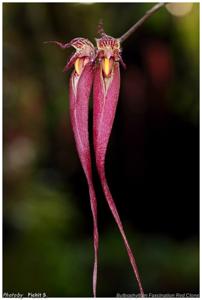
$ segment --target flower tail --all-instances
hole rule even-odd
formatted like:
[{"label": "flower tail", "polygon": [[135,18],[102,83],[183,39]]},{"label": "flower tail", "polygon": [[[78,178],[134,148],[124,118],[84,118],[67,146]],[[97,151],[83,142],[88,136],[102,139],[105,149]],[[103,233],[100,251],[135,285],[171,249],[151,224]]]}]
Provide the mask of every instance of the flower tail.
[{"label": "flower tail", "polygon": [[90,184],[89,187],[89,191],[90,195],[91,207],[93,217],[93,221],[94,233],[93,232],[94,240],[94,259],[93,278],[93,294],[95,298],[96,296],[97,276],[98,255],[99,238],[98,234],[97,217],[97,203],[95,194],[94,189]]},{"label": "flower tail", "polygon": [[70,83],[70,118],[76,144],[77,150],[87,181],[89,189],[90,201],[93,219],[94,241],[94,257],[93,280],[93,294],[96,298],[97,272],[98,248],[98,242],[99,236],[98,236],[97,213],[97,202],[93,184],[92,175],[91,159],[89,142],[88,129],[88,108],[90,92],[92,84],[93,78],[93,67],[91,63],[89,63],[85,66],[81,75],[78,75],[74,70],[71,76]]},{"label": "flower tail", "polygon": [[140,291],[141,297],[144,297],[144,293],[139,274],[137,265],[133,254],[130,246],[126,237],[126,236],[120,217],[114,201],[112,196],[106,179],[105,170],[103,165],[99,165],[98,168],[99,168],[98,171],[100,175],[101,182],[106,199],[113,216],[117,224],[122,237],[131,263],[138,285]]},{"label": "flower tail", "polygon": [[130,247],[124,231],[122,223],[120,218],[114,201],[109,189],[105,173],[105,159],[107,147],[112,128],[117,105],[119,95],[120,81],[119,63],[115,62],[112,71],[111,76],[109,77],[104,76],[103,73],[102,65],[98,65],[98,66],[95,72],[94,89],[94,117],[93,122],[94,144],[97,168],[101,182],[102,187],[108,204],[114,218],[117,224],[124,242],[135,276],[138,283],[139,288],[142,298],[144,294],[137,266],[132,251]]}]

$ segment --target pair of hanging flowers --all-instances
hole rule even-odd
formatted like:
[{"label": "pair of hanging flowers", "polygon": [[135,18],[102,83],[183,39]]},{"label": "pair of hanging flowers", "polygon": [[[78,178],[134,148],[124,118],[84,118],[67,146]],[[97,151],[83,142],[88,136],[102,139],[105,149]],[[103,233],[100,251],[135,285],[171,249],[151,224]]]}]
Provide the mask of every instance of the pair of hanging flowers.
[{"label": "pair of hanging flowers", "polygon": [[156,5],[139,21],[120,38],[114,38],[108,35],[102,30],[100,33],[100,38],[96,39],[96,48],[88,39],[82,38],[75,38],[68,43],[64,44],[56,41],[50,41],[46,43],[53,43],[64,49],[72,47],[76,50],[65,66],[64,71],[68,71],[71,68],[73,68],[69,84],[70,114],[70,118],[76,144],[77,151],[87,180],[89,191],[90,201],[93,219],[94,253],[93,284],[93,294],[96,298],[98,255],[99,238],[97,219],[97,204],[96,195],[93,182],[88,127],[88,116],[89,100],[92,87],[93,89],[93,139],[95,156],[97,169],[105,197],[114,218],[117,224],[125,245],[134,274],[137,281],[141,297],[145,296],[143,290],[135,259],[125,234],[120,217],[108,185],[105,173],[105,160],[106,152],[113,124],[119,95],[120,83],[120,64],[124,65],[121,55],[121,43],[143,23],[146,19],[165,4],[161,3]]}]

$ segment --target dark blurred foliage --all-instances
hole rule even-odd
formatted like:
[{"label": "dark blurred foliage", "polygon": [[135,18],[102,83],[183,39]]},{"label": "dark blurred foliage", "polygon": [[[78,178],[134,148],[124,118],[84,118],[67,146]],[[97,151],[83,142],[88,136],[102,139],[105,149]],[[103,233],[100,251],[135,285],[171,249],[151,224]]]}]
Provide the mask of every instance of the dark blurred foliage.
[{"label": "dark blurred foliage", "polygon": [[[4,206],[3,290],[10,293],[44,292],[49,296],[92,296],[91,282],[93,262],[92,223],[87,184],[76,152],[68,115],[68,75],[61,73],[72,50],[61,50],[53,45],[44,45],[42,41],[51,40],[68,41],[77,36],[87,37],[93,41],[96,35],[99,20],[103,18],[105,31],[110,35],[118,37],[137,21],[152,4],[104,3],[88,4],[72,3],[55,4],[25,3],[3,3],[3,35],[4,83],[3,98],[4,118]],[[106,159],[107,176],[130,242],[134,250],[146,293],[199,293],[199,249],[198,244],[199,222],[199,22],[199,4],[194,4],[191,12],[182,17],[173,16],[164,8],[154,15],[133,35],[123,44],[123,58],[128,70],[121,70],[122,81],[119,103]],[[137,293],[138,289],[120,236],[103,196],[94,165],[95,181],[99,204],[100,255],[98,279],[98,296],[114,296],[118,293]],[[90,111],[90,122],[92,126],[92,111]]]}]

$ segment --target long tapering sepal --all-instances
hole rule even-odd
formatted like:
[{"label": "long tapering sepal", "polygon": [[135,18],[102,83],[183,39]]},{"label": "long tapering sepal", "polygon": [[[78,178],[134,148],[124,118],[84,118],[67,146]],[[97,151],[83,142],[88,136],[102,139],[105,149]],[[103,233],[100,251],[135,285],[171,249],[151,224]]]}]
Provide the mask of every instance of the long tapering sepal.
[{"label": "long tapering sepal", "polygon": [[[111,75],[107,77],[103,72],[103,67],[100,63],[96,69],[94,83],[94,118],[93,122],[94,142],[94,146],[96,159],[96,163],[99,175],[104,193],[109,206],[113,216],[117,224],[124,242],[135,276],[138,283],[139,288],[142,298],[144,294],[137,266],[131,249],[125,234],[121,220],[119,214],[107,183],[105,172],[105,159],[107,147],[114,120],[118,99],[119,95],[120,83],[120,78],[119,63],[115,61],[111,71]],[[107,71],[108,69],[104,66]]]},{"label": "long tapering sepal", "polygon": [[78,75],[74,69],[70,79],[70,118],[76,144],[77,149],[82,166],[87,179],[89,190],[91,208],[93,217],[94,235],[94,258],[93,281],[93,294],[96,298],[97,272],[98,248],[99,239],[98,235],[97,216],[97,202],[92,179],[92,174],[91,161],[89,141],[88,130],[88,116],[89,98],[92,85],[93,77],[93,67],[92,63],[88,63],[84,68],[81,74],[82,75]]}]

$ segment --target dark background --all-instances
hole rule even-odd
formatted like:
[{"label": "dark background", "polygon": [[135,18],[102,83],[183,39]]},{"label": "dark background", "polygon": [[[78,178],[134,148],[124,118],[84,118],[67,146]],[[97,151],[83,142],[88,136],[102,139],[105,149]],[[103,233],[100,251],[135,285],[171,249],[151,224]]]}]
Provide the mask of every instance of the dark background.
[{"label": "dark background", "polygon": [[[53,45],[44,45],[43,41],[50,40],[69,41],[75,37],[86,37],[93,41],[96,36],[98,22],[102,17],[107,34],[118,37],[137,21],[152,4],[102,3],[91,4],[67,3],[49,4],[3,3],[3,30],[4,88],[3,93],[4,157],[4,206],[3,292],[12,293],[44,293],[48,296],[92,296],[92,272],[93,262],[92,223],[87,184],[76,151],[69,120],[68,80],[71,72],[67,74],[61,73],[72,50],[61,50]],[[124,43],[122,57],[127,66],[126,70],[121,69],[121,89],[118,107],[106,159],[106,168],[109,184],[124,224],[127,235],[135,254],[143,284],[146,293],[199,293],[199,104],[199,4],[195,3],[190,12],[179,18],[164,8],[154,15],[133,35]],[[98,278],[98,296],[114,296],[118,293],[138,293],[137,285],[120,235],[102,193],[95,169],[95,181],[99,204],[99,220],[100,244]],[[92,109],[89,120],[92,126]]]}]

